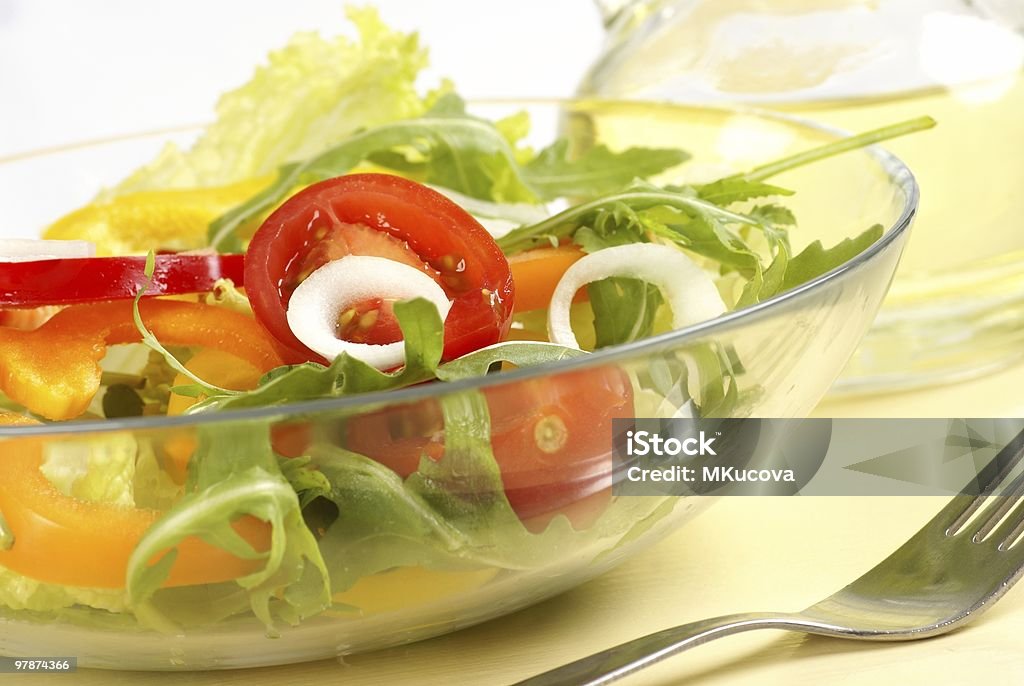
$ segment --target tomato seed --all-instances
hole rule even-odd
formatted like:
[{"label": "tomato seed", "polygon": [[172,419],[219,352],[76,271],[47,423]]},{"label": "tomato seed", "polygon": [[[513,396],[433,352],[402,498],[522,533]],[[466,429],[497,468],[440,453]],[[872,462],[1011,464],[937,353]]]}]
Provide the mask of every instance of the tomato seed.
[{"label": "tomato seed", "polygon": [[338,319],[338,328],[343,329],[349,325],[355,317],[356,313],[355,308],[349,308],[340,315]]},{"label": "tomato seed", "polygon": [[369,329],[376,323],[379,317],[379,310],[372,310],[367,312],[360,317],[358,325],[360,329]]}]

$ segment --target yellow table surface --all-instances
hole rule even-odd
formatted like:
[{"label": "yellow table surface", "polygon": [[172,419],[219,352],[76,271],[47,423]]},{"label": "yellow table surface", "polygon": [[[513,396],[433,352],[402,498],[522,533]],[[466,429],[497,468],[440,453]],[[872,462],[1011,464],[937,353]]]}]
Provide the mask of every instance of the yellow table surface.
[{"label": "yellow table surface", "polygon": [[[264,686],[507,684],[589,653],[665,627],[727,613],[763,610],[799,610],[848,583],[890,553],[938,510],[946,499],[929,497],[858,497],[778,498],[752,497],[723,499],[669,537],[605,575],[556,598],[513,615],[446,636],[398,648],[348,657],[343,664],[335,661],[231,672],[157,674],[80,671],[73,677],[53,677],[54,683],[159,686],[166,684]],[[986,684],[1024,684],[1024,583],[974,624],[947,636],[905,644],[871,644],[772,631],[760,631],[724,639],[693,650],[620,682],[626,685],[666,686],[683,682],[719,686],[739,684]],[[822,403],[820,416],[1019,416],[1024,409],[1024,370],[1024,366],[957,386],[872,398]]]}]

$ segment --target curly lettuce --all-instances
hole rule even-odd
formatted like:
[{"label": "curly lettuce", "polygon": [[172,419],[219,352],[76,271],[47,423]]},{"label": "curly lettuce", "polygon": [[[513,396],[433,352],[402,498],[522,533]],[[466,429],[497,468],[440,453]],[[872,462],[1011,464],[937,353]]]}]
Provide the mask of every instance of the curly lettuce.
[{"label": "curly lettuce", "polygon": [[316,155],[358,129],[421,115],[430,107],[434,96],[421,96],[416,88],[416,79],[427,64],[427,53],[415,33],[403,33],[387,27],[373,8],[347,8],[347,15],[358,31],[357,41],[344,37],[325,38],[316,33],[299,33],[283,48],[273,52],[248,83],[223,95],[216,107],[217,116],[188,151],[170,144],[156,158],[107,193],[117,195],[146,190],[219,186],[266,175],[288,162]]}]

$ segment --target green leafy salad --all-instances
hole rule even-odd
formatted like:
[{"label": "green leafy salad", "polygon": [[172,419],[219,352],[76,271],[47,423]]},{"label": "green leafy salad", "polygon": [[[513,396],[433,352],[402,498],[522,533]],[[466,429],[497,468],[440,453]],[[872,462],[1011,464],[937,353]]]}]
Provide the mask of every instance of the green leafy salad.
[{"label": "green leafy salad", "polygon": [[[415,86],[427,58],[416,37],[390,30],[372,10],[352,10],[359,40],[300,34],[218,104],[216,119],[187,150],[169,145],[156,159],[45,230],[42,240],[1,246],[19,254],[0,263],[0,505],[0,607],[12,617],[177,632],[186,627],[258,619],[271,634],[314,617],[359,617],[437,601],[576,557],[608,558],[673,512],[674,498],[619,498],[612,495],[611,421],[636,416],[727,416],[737,407],[742,361],[733,350],[707,344],[686,351],[706,385],[699,398],[691,394],[683,361],[663,361],[638,374],[606,363],[448,394],[444,383],[589,356],[593,351],[684,328],[760,302],[829,272],[868,248],[884,231],[876,225],[838,244],[791,248],[798,220],[785,202],[795,191],[771,182],[780,172],[933,125],[925,118],[853,137],[706,183],[681,185],[689,155],[681,146],[613,148],[568,136],[533,148],[526,111],[493,121],[477,116],[446,81],[425,94]],[[437,384],[396,404],[304,406],[294,404],[423,385]],[[37,423],[113,419],[110,430],[35,438]],[[157,429],[132,429],[136,417],[184,416]],[[381,602],[381,588],[404,601]]]}]

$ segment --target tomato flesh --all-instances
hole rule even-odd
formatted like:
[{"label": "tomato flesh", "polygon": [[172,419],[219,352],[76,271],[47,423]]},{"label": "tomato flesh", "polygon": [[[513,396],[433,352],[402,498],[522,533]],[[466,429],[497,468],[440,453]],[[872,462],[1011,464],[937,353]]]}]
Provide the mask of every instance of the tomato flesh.
[{"label": "tomato flesh", "polygon": [[[393,260],[423,271],[437,280],[437,272],[424,263],[406,243],[365,225],[344,223],[322,225],[316,223],[310,227],[311,233],[303,248],[298,251],[295,259],[288,265],[280,287],[280,294],[283,299],[290,299],[292,293],[299,284],[314,271],[327,263],[349,255],[371,255]],[[318,221],[326,221],[321,216]]]},{"label": "tomato flesh", "polygon": [[[327,263],[349,255],[369,255],[387,258],[423,271],[437,281],[439,274],[421,260],[404,242],[364,225],[343,223],[338,225],[314,226],[307,251],[289,265],[280,289],[282,299],[288,300],[297,286],[314,271]],[[402,340],[401,331],[393,311],[393,299],[372,298],[354,304],[338,315],[337,338],[357,343],[372,344],[384,344]]]},{"label": "tomato flesh", "polygon": [[402,340],[402,334],[398,321],[394,313],[394,299],[371,298],[353,305],[342,312],[338,318],[336,334],[338,338],[356,343],[375,344],[385,344]]},{"label": "tomato flesh", "polygon": [[[327,262],[348,255],[370,255],[392,259],[422,270],[436,280],[453,303],[445,323],[444,359],[451,359],[501,340],[510,326],[513,301],[513,283],[508,263],[492,237],[473,217],[438,192],[402,177],[383,174],[356,174],[330,179],[310,186],[288,200],[264,222],[256,233],[246,253],[245,273],[247,293],[257,316],[266,329],[282,343],[312,359],[321,359],[296,339],[287,324],[286,309],[293,290],[312,271]],[[361,341],[376,343],[396,341],[386,305],[378,309],[380,324],[361,334]],[[361,315],[375,308],[374,303],[356,303],[352,305]]]}]

